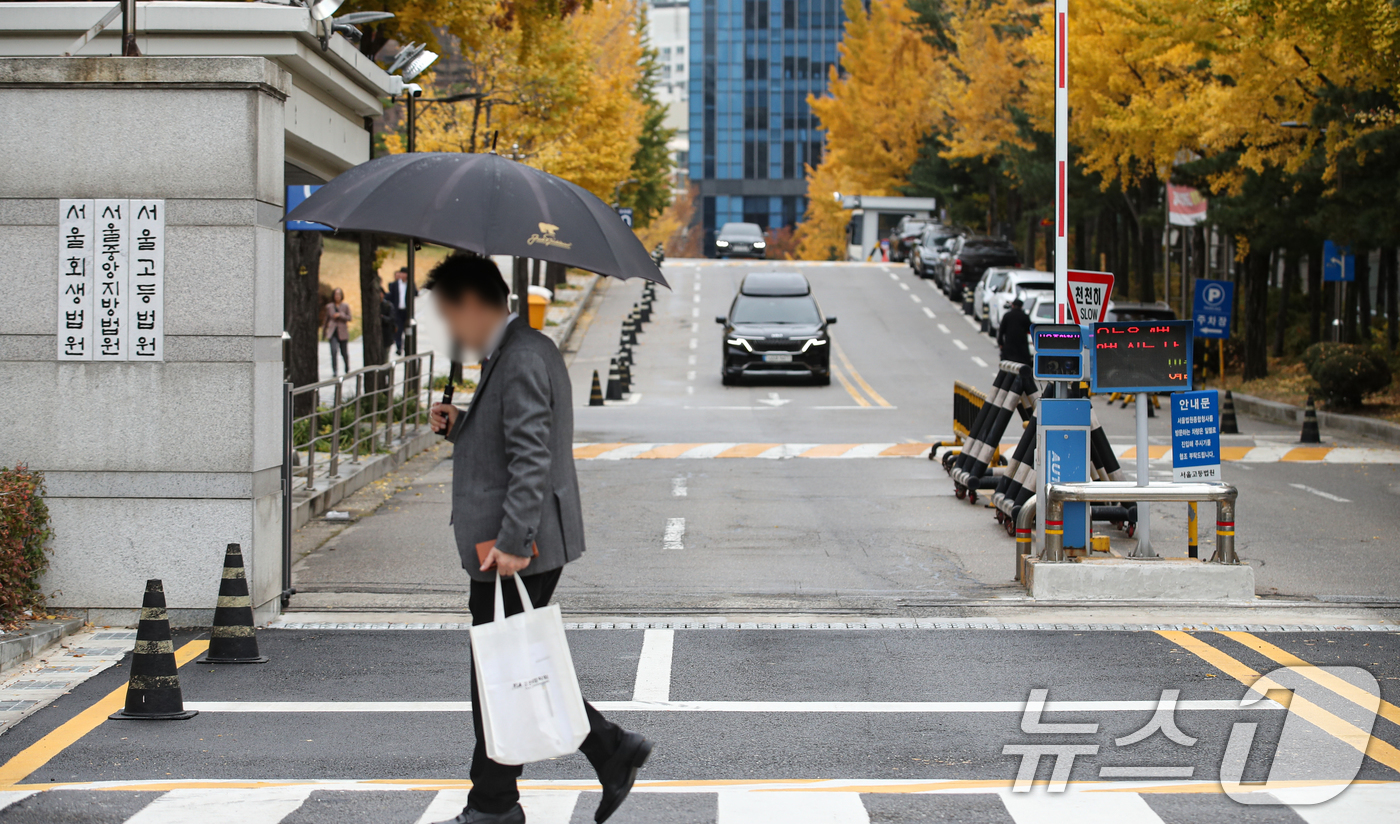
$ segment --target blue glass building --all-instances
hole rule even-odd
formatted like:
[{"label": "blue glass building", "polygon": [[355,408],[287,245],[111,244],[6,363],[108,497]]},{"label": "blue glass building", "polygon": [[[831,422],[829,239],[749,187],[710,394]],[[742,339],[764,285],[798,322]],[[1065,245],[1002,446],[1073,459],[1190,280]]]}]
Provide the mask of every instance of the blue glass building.
[{"label": "blue glass building", "polygon": [[845,19],[840,0],[690,0],[691,68],[689,82],[690,179],[699,186],[707,255],[712,254],[715,231],[725,222],[754,222],[767,229],[796,224],[806,210],[804,164],[817,164],[824,143],[806,97],[825,93],[830,68],[838,63],[837,46]]}]

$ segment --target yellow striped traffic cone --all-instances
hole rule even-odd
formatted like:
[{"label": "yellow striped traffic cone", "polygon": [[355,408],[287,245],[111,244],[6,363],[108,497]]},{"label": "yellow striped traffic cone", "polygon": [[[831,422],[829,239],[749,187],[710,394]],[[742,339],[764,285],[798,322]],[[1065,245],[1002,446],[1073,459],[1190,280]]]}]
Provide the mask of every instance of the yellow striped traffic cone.
[{"label": "yellow striped traffic cone", "polygon": [[209,650],[199,663],[224,664],[266,663],[270,659],[259,654],[254,625],[252,606],[240,544],[230,542],[227,546],[217,604],[214,615]]},{"label": "yellow striped traffic cone", "polygon": [[605,406],[605,401],[598,370],[593,370],[592,383],[589,402],[589,406]]},{"label": "yellow striped traffic cone", "polygon": [[1314,400],[1311,396],[1307,397],[1303,426],[1300,439],[1300,443],[1313,444],[1321,443],[1320,433]]},{"label": "yellow striped traffic cone", "polygon": [[198,712],[184,709],[162,581],[158,579],[147,580],[132,662],[124,708],[108,717],[113,720],[181,720],[194,717]]}]

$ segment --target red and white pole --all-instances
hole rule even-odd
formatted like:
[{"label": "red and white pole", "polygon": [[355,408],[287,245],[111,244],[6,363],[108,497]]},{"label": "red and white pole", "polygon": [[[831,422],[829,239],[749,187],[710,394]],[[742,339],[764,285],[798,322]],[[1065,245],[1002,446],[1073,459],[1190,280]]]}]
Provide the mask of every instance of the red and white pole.
[{"label": "red and white pole", "polygon": [[1054,278],[1058,323],[1076,322],[1073,307],[1069,304],[1068,265],[1068,209],[1067,205],[1068,161],[1068,44],[1068,16],[1067,12],[1068,0],[1055,0],[1054,11],[1055,41],[1054,123],[1055,174],[1054,249]]}]

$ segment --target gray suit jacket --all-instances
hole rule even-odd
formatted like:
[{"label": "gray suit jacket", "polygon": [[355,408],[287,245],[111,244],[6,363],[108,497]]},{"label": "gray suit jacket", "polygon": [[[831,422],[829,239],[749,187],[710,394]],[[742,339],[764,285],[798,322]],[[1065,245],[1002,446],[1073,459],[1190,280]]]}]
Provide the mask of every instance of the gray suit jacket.
[{"label": "gray suit jacket", "polygon": [[463,566],[474,580],[493,581],[495,572],[481,573],[475,544],[495,538],[499,550],[522,556],[530,556],[533,543],[540,553],[524,571],[527,576],[560,568],[584,553],[584,530],[578,482],[573,459],[572,389],[565,364],[556,344],[519,317],[509,325],[498,348],[485,364],[473,400],[447,437],[454,444],[453,463],[452,526]]}]

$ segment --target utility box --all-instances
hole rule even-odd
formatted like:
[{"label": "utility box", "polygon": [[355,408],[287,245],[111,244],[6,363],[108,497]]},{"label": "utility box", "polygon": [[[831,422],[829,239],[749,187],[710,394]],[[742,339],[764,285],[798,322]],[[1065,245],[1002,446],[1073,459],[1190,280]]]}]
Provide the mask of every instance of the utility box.
[{"label": "utility box", "polygon": [[1062,524],[1051,524],[1041,513],[1048,512],[1045,491],[1048,483],[1083,483],[1091,480],[1090,446],[1091,408],[1089,400],[1080,399],[1041,399],[1039,403],[1036,465],[1041,474],[1037,488],[1037,526],[1039,545],[1044,547],[1046,530],[1062,529],[1065,549],[1087,549],[1089,545],[1090,505],[1083,502],[1065,502]]}]

